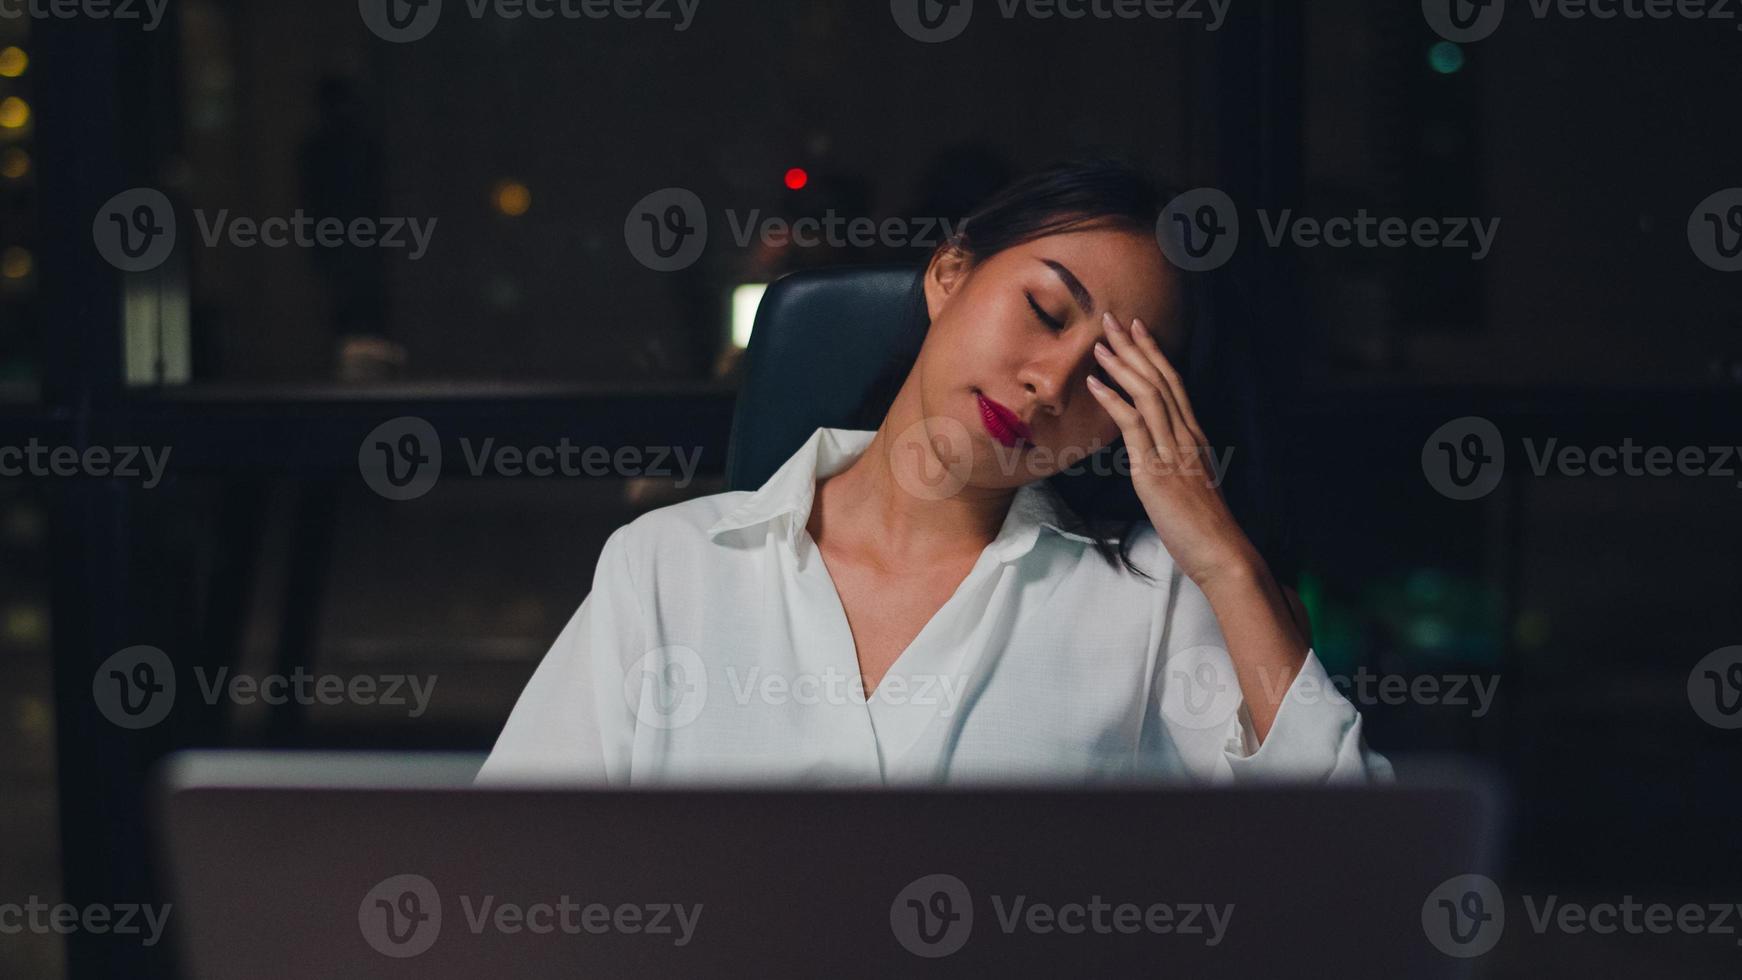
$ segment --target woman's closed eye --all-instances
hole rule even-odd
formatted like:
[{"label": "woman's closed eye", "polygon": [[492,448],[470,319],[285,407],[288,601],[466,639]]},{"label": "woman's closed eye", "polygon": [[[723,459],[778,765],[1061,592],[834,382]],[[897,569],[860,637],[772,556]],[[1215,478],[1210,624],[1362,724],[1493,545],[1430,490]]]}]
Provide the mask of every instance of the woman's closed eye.
[{"label": "woman's closed eye", "polygon": [[[1025,293],[1025,299],[1035,317],[1056,334],[1065,330],[1065,324],[1062,320],[1047,313],[1035,299],[1032,293]],[[1091,373],[1121,397],[1130,401],[1130,397],[1106,369],[1096,364]]]},{"label": "woman's closed eye", "polygon": [[1054,332],[1061,332],[1065,326],[1064,321],[1047,313],[1037,302],[1031,293],[1025,293],[1025,297],[1030,308],[1036,318]]}]

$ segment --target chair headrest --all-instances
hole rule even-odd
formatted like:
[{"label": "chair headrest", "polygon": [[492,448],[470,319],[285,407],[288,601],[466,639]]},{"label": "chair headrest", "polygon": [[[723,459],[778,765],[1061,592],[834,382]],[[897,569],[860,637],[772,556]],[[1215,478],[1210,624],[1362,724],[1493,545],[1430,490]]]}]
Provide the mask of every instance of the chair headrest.
[{"label": "chair headrest", "polygon": [[759,306],[747,351],[745,376],[736,404],[726,465],[729,490],[757,490],[819,427],[873,426],[858,415],[870,391],[893,363],[911,363],[923,341],[924,327],[911,321],[910,310],[920,269],[908,266],[871,266],[808,271],[791,274],[770,285]]}]

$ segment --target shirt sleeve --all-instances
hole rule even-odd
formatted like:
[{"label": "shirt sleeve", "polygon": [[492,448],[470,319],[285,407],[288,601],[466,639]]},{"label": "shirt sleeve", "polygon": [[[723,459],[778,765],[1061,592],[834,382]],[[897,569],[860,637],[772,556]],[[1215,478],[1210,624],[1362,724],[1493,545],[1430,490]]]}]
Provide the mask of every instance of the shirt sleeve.
[{"label": "shirt sleeve", "polygon": [[[1224,638],[1207,599],[1190,579],[1176,572],[1167,602],[1151,704],[1159,723],[1145,727],[1165,743],[1163,750],[1194,780],[1216,783],[1267,781],[1345,782],[1392,781],[1390,760],[1366,747],[1359,711],[1333,684],[1314,650],[1308,649],[1304,663],[1290,682],[1267,737],[1259,744]],[[1281,686],[1280,675],[1271,682]]]},{"label": "shirt sleeve", "polygon": [[540,783],[626,783],[635,729],[634,711],[625,692],[626,660],[642,649],[645,632],[626,542],[627,526],[608,537],[596,565],[592,588],[533,673],[475,781],[477,785]]}]

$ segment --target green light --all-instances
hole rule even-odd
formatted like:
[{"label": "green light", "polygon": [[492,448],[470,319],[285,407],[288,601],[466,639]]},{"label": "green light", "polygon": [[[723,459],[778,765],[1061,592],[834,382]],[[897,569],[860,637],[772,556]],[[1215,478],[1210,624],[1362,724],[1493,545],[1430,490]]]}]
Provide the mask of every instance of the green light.
[{"label": "green light", "polygon": [[1453,632],[1446,622],[1436,617],[1422,616],[1409,621],[1407,632],[1411,645],[1418,649],[1438,649],[1448,646],[1453,638]]},{"label": "green light", "polygon": [[1410,572],[1406,584],[1406,593],[1411,601],[1418,604],[1431,605],[1440,603],[1445,600],[1448,590],[1447,576],[1439,570],[1431,568],[1419,568]]},{"label": "green light", "polygon": [[1428,62],[1435,72],[1448,75],[1458,72],[1464,65],[1464,55],[1459,45],[1449,41],[1443,41],[1432,46],[1428,54]]}]

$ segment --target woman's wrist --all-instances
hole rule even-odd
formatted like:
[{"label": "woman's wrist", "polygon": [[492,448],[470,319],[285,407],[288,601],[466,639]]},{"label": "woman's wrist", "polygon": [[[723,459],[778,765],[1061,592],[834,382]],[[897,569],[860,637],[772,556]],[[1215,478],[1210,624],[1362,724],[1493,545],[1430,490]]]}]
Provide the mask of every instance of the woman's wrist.
[{"label": "woman's wrist", "polygon": [[[1293,668],[1309,646],[1286,595],[1261,556],[1252,548],[1243,554],[1220,565],[1197,581],[1230,644],[1230,653],[1238,646],[1251,653],[1261,650],[1279,658]],[[1266,640],[1253,646],[1236,641],[1261,638]]]},{"label": "woman's wrist", "polygon": [[1221,560],[1213,563],[1193,577],[1194,582],[1214,606],[1219,598],[1250,594],[1254,590],[1267,591],[1265,587],[1270,578],[1268,566],[1259,553],[1248,544],[1243,544]]}]

